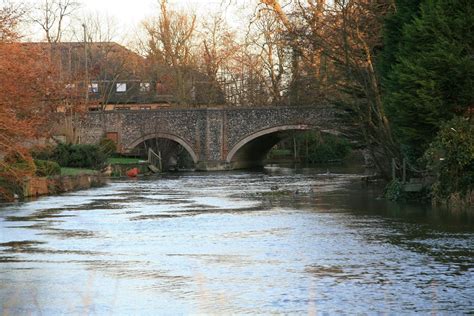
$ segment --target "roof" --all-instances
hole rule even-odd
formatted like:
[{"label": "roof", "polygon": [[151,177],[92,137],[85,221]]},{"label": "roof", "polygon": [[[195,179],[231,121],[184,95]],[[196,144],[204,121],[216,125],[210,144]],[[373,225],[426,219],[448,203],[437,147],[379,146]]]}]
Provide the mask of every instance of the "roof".
[{"label": "roof", "polygon": [[86,51],[88,57],[87,62],[90,76],[100,76],[105,78],[108,75],[113,76],[119,73],[136,74],[138,70],[143,68],[145,63],[145,58],[129,49],[115,42],[62,42],[58,43],[38,42],[25,42],[19,44],[22,46],[37,48],[48,51],[52,54],[52,61],[57,62],[63,76],[75,76],[79,75],[85,71],[85,58],[84,58]]}]

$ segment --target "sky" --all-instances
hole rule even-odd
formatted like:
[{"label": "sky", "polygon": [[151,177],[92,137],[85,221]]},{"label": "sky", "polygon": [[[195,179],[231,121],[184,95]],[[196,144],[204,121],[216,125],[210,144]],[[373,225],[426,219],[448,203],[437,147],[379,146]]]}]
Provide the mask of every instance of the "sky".
[{"label": "sky", "polygon": [[[82,0],[85,10],[105,14],[116,17],[120,23],[123,23],[129,25],[136,25],[141,21],[155,12],[157,12],[158,0]],[[193,10],[198,14],[205,14],[209,12],[217,12],[221,6],[221,0],[170,0],[170,4],[180,9]]]},{"label": "sky", "polygon": [[[152,16],[156,16],[159,12],[158,5],[159,0],[76,0],[81,3],[81,9],[74,13],[80,18],[86,15],[100,16],[102,18],[112,19],[116,33],[112,40],[126,45],[129,40],[139,31],[139,27],[142,21]],[[238,17],[241,16],[241,9],[245,4],[256,0],[168,0],[170,6],[179,10],[195,12],[201,21],[211,14],[224,14],[230,26],[236,29],[242,28],[243,21]],[[44,39],[44,32],[37,26],[32,25],[27,29],[25,40],[30,41],[39,41]],[[45,0],[12,0],[16,2],[30,3],[32,7],[39,5]],[[76,31],[68,40],[81,40],[81,32]],[[75,24],[80,29],[81,22],[76,19]]]}]

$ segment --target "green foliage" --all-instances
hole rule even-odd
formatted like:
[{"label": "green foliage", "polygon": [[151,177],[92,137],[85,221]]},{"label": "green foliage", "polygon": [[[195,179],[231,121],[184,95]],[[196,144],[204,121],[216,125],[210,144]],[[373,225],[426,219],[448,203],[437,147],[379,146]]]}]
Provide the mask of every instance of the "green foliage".
[{"label": "green foliage", "polygon": [[404,199],[403,188],[403,187],[402,183],[398,180],[393,180],[389,182],[385,188],[385,192],[384,196],[389,200],[394,201],[399,201]]},{"label": "green foliage", "polygon": [[[112,140],[106,139],[102,139],[99,145],[69,144],[59,144],[55,147],[35,147],[30,152],[34,159],[39,160],[48,160],[56,162],[62,167],[85,168],[90,168],[97,169],[103,166],[109,156],[116,152],[116,145]],[[58,172],[56,168],[54,172]]]},{"label": "green foliage", "polygon": [[[351,147],[349,143],[346,139],[329,134],[322,134],[315,132],[308,132],[308,133],[298,136],[299,151],[300,156],[308,163],[318,163],[342,160],[350,153]],[[306,148],[306,142],[308,147]]]},{"label": "green foliage", "polygon": [[18,181],[18,179],[13,178],[9,178],[0,176],[0,202],[6,201],[10,201],[14,200],[14,196],[16,195],[19,197],[23,197],[23,183],[22,181]]},{"label": "green foliage", "polygon": [[8,168],[12,170],[15,170],[16,173],[25,174],[34,174],[36,170],[36,169],[35,165],[31,159],[31,157],[23,156],[20,153],[16,152],[10,152],[4,157],[4,161],[7,166],[8,164]]},{"label": "green foliage", "polygon": [[188,169],[192,169],[194,165],[194,162],[190,154],[185,150],[181,150],[178,154],[177,159],[177,164],[178,168]]},{"label": "green foliage", "polygon": [[83,145],[59,144],[55,149],[53,153],[53,160],[57,162],[60,166],[64,167],[83,168],[90,168],[97,169],[103,166],[107,158],[107,157],[102,151],[100,147],[96,145]]},{"label": "green foliage", "polygon": [[292,157],[292,151],[289,149],[277,148],[273,148],[268,155],[268,158],[272,159],[273,158],[281,158]]},{"label": "green foliage", "polygon": [[103,138],[99,143],[100,148],[103,153],[108,157],[116,153],[117,149],[117,147],[116,143],[112,140],[107,138]]},{"label": "green foliage", "polygon": [[28,154],[17,151],[13,151],[6,154],[2,161],[0,161],[0,201],[7,200],[5,201],[10,201],[14,199],[15,195],[21,197],[23,196],[23,192],[24,178],[33,175],[36,170],[35,164]]},{"label": "green foliage", "polygon": [[472,91],[474,83],[474,61],[472,54],[474,47],[474,2],[470,0],[427,0],[422,3],[420,16],[404,26],[402,35],[396,56],[396,63],[391,69],[385,81],[386,93],[384,103],[398,140],[404,145],[405,152],[415,158],[421,157],[437,133],[442,123],[467,110],[468,106],[474,104],[474,95]]},{"label": "green foliage", "polygon": [[452,120],[444,124],[433,142],[425,153],[424,158],[428,166],[436,175],[436,181],[433,187],[433,193],[436,198],[442,200],[448,200],[454,194],[459,194],[461,198],[468,196],[474,189],[474,124],[465,118],[457,117]]},{"label": "green foliage", "polygon": [[474,82],[474,61],[472,54],[474,47],[474,3],[470,0],[427,0],[422,3],[420,17],[404,27],[401,42],[397,56],[397,63],[392,69],[386,81],[387,93],[385,100],[387,111],[399,141],[407,147],[407,152],[411,153],[416,157],[420,157],[433,139],[442,123],[452,118],[455,114],[465,112],[468,106],[474,104],[474,96],[472,89]]},{"label": "green foliage", "polygon": [[61,174],[61,169],[58,163],[53,161],[35,159],[34,162],[36,166],[36,176],[43,177],[47,177]]},{"label": "green foliage", "polygon": [[418,16],[420,12],[420,4],[421,0],[395,0],[396,10],[392,13],[385,17],[383,37],[383,49],[379,57],[377,67],[383,79],[386,79],[393,65],[397,63],[397,57],[402,41],[403,28],[408,24],[412,22],[414,18]]},{"label": "green foliage", "polygon": [[131,157],[111,157],[107,159],[107,164],[138,164],[140,161],[140,159]]},{"label": "green foliage", "polygon": [[51,160],[53,153],[55,147],[53,146],[35,146],[37,147],[33,147],[30,151],[31,156],[36,160]]},{"label": "green foliage", "polygon": [[97,170],[78,168],[72,168],[62,167],[61,169],[60,167],[61,175],[66,176],[72,176],[84,174],[97,174],[98,171]]},{"label": "green foliage", "polygon": [[271,150],[268,155],[269,158],[293,158],[295,150],[294,147],[296,142],[297,155],[304,163],[320,163],[338,161],[344,160],[351,151],[351,144],[344,138],[329,134],[322,134],[317,131],[309,131],[304,133],[298,133],[292,138],[283,141]]}]

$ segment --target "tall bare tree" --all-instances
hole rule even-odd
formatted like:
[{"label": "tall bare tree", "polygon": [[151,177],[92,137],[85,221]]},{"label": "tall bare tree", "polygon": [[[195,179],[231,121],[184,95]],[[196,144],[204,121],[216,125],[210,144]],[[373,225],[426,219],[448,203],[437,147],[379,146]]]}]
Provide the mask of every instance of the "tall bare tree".
[{"label": "tall bare tree", "polygon": [[301,59],[307,69],[311,69],[320,84],[320,89],[339,103],[345,103],[357,119],[356,122],[375,161],[382,172],[386,172],[388,168],[386,163],[391,157],[398,158],[399,152],[393,139],[389,124],[382,104],[380,82],[374,66],[377,51],[382,45],[382,33],[383,17],[393,9],[391,0],[374,1],[370,0],[336,0],[329,4],[324,0],[297,0],[285,10],[278,0],[260,0],[260,4],[269,9],[279,18],[286,29],[290,43],[294,51]]},{"label": "tall bare tree", "polygon": [[200,40],[202,43],[200,47],[199,62],[201,68],[206,75],[207,84],[199,87],[206,89],[205,86],[208,85],[206,98],[212,103],[219,101],[219,95],[224,87],[224,83],[225,79],[223,73],[224,64],[232,58],[240,48],[234,32],[232,32],[226,22],[221,15],[213,15],[210,19],[203,22],[200,31]]},{"label": "tall bare tree", "polygon": [[193,85],[189,76],[189,68],[195,64],[195,55],[194,51],[195,47],[196,25],[196,15],[192,14],[187,14],[169,9],[167,0],[162,0],[159,2],[160,12],[158,16],[145,22],[144,25],[148,37],[147,44],[147,52],[148,58],[156,64],[166,65],[172,69],[174,76],[174,86],[175,96],[179,104],[183,104],[190,103],[193,98]]},{"label": "tall bare tree", "polygon": [[60,42],[65,30],[66,24],[76,10],[80,7],[80,3],[75,0],[42,0],[40,5],[36,6],[32,14],[32,20],[35,24],[39,25],[44,32],[45,38],[47,42],[52,43]]},{"label": "tall bare tree", "polygon": [[262,64],[262,83],[264,83],[266,91],[270,94],[270,104],[275,105],[281,105],[284,101],[284,94],[288,89],[286,82],[288,78],[289,74],[288,68],[289,64],[289,52],[287,44],[283,37],[283,26],[278,18],[266,12],[260,12],[258,19],[253,25],[255,34],[252,40],[252,44]]}]

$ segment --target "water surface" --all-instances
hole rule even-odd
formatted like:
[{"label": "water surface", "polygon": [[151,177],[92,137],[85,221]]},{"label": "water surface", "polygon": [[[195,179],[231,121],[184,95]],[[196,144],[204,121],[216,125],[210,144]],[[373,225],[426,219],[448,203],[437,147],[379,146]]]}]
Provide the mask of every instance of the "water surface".
[{"label": "water surface", "polygon": [[471,219],[461,214],[457,216],[418,206],[398,206],[376,198],[381,192],[366,187],[357,174],[342,170],[301,169],[268,168],[263,172],[198,173],[165,175],[161,177],[135,180],[117,180],[102,188],[72,193],[4,207],[0,209],[0,311],[5,314],[103,314],[264,313],[414,313],[474,313],[474,261],[473,257],[474,231]]}]

